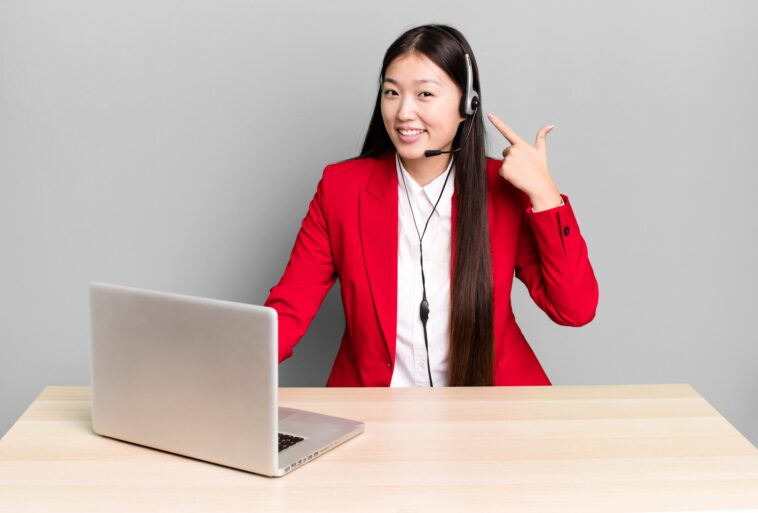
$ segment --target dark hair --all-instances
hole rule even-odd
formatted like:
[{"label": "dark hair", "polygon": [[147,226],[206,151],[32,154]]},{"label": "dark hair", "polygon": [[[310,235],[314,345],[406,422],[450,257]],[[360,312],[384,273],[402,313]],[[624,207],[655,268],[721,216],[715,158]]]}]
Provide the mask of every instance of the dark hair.
[{"label": "dark hair", "polygon": [[[455,140],[461,137],[464,128],[470,131],[462,149],[455,154],[455,176],[454,185],[457,195],[453,280],[451,287],[450,346],[448,374],[450,386],[485,386],[493,384],[493,294],[487,199],[487,183],[484,129],[481,110],[477,109],[474,115],[461,122]],[[465,53],[470,56],[473,73],[473,88],[481,95],[478,71],[475,57],[468,43],[459,31],[447,25],[431,24],[413,28],[405,32],[389,46],[385,54],[379,78],[380,83],[373,113],[360,156],[378,158],[394,147],[384,126],[381,111],[382,81],[387,68],[393,60],[399,56],[415,52],[423,54],[443,70],[459,87],[464,95],[466,90],[467,71]],[[466,123],[474,123],[469,129]]]}]

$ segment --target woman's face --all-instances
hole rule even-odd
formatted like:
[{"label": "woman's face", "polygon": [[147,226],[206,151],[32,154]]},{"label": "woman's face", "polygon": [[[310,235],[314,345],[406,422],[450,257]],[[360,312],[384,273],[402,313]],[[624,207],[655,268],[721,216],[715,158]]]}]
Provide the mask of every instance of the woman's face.
[{"label": "woman's face", "polygon": [[425,150],[450,150],[459,125],[465,118],[461,117],[459,108],[462,92],[447,74],[427,57],[415,52],[398,56],[389,65],[386,70],[382,87],[381,109],[384,125],[396,149],[404,161],[423,159]]}]

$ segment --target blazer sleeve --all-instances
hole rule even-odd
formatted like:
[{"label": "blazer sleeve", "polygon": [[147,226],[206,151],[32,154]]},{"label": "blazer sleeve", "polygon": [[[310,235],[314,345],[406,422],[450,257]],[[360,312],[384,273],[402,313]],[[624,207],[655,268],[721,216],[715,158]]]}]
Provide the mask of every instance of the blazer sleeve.
[{"label": "blazer sleeve", "polygon": [[598,302],[598,285],[589,258],[586,244],[581,234],[568,197],[562,194],[564,205],[533,213],[527,197],[525,201],[526,211],[522,219],[518,240],[515,267],[516,277],[524,283],[536,304],[557,324],[569,326],[583,326],[594,318]]},{"label": "blazer sleeve", "polygon": [[278,315],[278,351],[279,363],[291,356],[294,347],[303,336],[319,308],[325,296],[337,279],[337,275],[330,243],[327,214],[327,196],[329,177],[328,166],[324,170],[316,191],[309,205],[307,213],[303,219],[288,262],[278,284],[271,288],[269,295],[263,305],[275,308]]}]

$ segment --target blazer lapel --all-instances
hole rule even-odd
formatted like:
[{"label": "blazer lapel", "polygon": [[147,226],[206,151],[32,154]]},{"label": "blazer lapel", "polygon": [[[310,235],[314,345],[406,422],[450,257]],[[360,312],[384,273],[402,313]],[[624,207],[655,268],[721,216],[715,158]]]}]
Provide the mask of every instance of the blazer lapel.
[{"label": "blazer lapel", "polygon": [[391,150],[377,160],[366,188],[361,191],[359,201],[359,223],[361,243],[371,292],[376,312],[390,359],[394,362],[396,345],[397,313],[397,295],[398,225],[398,186],[395,150]]}]

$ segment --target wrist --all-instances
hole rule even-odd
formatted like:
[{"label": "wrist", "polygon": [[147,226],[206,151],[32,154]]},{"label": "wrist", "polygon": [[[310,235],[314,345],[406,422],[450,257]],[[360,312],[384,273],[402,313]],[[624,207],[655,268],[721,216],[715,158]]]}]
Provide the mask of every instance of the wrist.
[{"label": "wrist", "polygon": [[539,194],[530,195],[529,198],[533,212],[554,208],[563,204],[563,199],[558,190],[554,189],[552,190],[543,192]]}]

